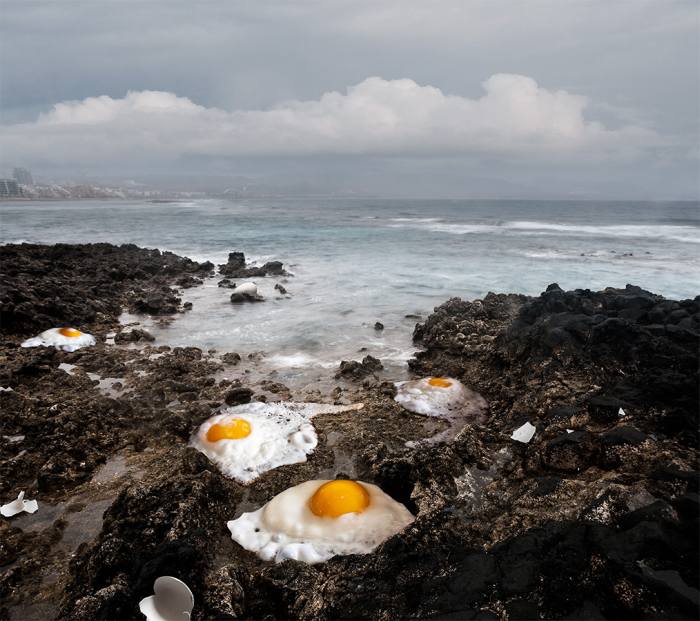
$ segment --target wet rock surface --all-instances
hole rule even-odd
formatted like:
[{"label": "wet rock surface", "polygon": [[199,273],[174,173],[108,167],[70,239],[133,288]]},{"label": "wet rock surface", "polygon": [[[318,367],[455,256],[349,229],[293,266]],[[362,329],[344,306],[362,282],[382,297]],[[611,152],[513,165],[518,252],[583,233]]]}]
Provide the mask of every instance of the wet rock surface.
[{"label": "wet rock surface", "polygon": [[[228,278],[250,278],[270,276],[289,276],[288,272],[284,271],[283,263],[279,261],[270,261],[261,266],[246,265],[245,254],[241,252],[230,252],[226,264],[219,265],[219,273]],[[226,284],[221,286],[227,286]]]},{"label": "wet rock surface", "polygon": [[211,263],[198,263],[171,253],[139,248],[133,245],[89,244],[80,245],[58,244],[51,246],[31,244],[9,244],[0,246],[0,324],[3,334],[31,335],[57,325],[87,326],[107,322],[115,322],[124,308],[151,314],[170,314],[178,311],[180,300],[170,287],[176,278],[203,276],[214,270]]},{"label": "wet rock surface", "polygon": [[118,343],[141,342],[141,341],[152,342],[156,339],[152,334],[145,330],[135,328],[128,331],[122,331],[116,334],[114,338],[115,342]]},{"label": "wet rock surface", "polygon": [[361,361],[341,361],[336,375],[336,379],[342,377],[354,380],[360,380],[379,371],[384,368],[381,361],[371,355],[367,355]]},{"label": "wet rock surface", "polygon": [[[672,302],[638,289],[565,292],[554,286],[538,298],[491,294],[478,301],[449,300],[415,328],[415,340],[425,348],[410,365],[417,375],[454,376],[489,400],[488,418],[466,424],[451,441],[428,446],[417,441],[445,430],[444,421],[405,412],[394,400],[391,383],[364,387],[340,377],[331,395],[297,392],[272,379],[253,386],[246,375],[248,358],[194,348],[157,347],[145,340],[109,346],[100,338],[96,347],[69,353],[44,348],[20,349],[18,342],[61,318],[41,305],[34,283],[24,286],[18,272],[12,276],[7,328],[0,323],[1,386],[13,389],[0,392],[0,495],[7,500],[23,489],[40,503],[37,514],[0,522],[0,619],[139,619],[138,600],[151,594],[154,579],[165,574],[184,579],[196,596],[192,619],[328,619],[343,618],[530,619],[535,618],[690,619],[697,618],[698,560],[698,300]],[[415,513],[416,522],[369,554],[338,557],[317,565],[264,562],[232,542],[225,521],[257,508],[283,490],[310,478],[353,477],[376,484]],[[192,431],[223,404],[262,398],[365,403],[364,409],[314,418],[320,442],[306,462],[274,469],[247,486],[226,478],[201,454],[187,446]],[[182,271],[169,275],[155,274],[102,297],[93,291],[81,326],[99,336],[115,329],[119,307],[130,305],[132,287],[147,293],[174,285]],[[69,314],[88,290],[70,283],[68,260],[49,270],[40,250],[30,247],[27,260],[48,269],[44,283],[61,282],[55,308]],[[513,443],[509,434],[529,420],[537,429],[529,444]],[[144,258],[136,247],[132,251],[134,266]],[[86,271],[82,282],[101,278]]]}]

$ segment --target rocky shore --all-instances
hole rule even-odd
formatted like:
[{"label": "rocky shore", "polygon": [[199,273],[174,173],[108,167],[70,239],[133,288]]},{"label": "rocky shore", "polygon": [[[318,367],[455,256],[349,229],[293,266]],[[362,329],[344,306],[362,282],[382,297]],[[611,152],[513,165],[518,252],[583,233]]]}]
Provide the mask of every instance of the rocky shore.
[{"label": "rocky shore", "polygon": [[[196,598],[192,619],[539,619],[695,619],[698,614],[698,360],[700,300],[670,301],[637,288],[565,291],[553,284],[539,297],[491,294],[478,301],[449,300],[415,328],[414,339],[423,349],[409,365],[415,376],[452,376],[479,393],[489,402],[487,417],[466,425],[451,441],[432,445],[414,442],[445,430],[442,420],[410,414],[393,401],[393,384],[371,380],[381,363],[370,357],[339,369],[332,393],[296,392],[272,379],[250,382],[249,360],[234,353],[154,346],[143,330],[118,324],[121,310],[167,317],[184,309],[179,291],[213,275],[215,266],[133,246],[92,245],[0,245],[0,387],[0,425],[0,500],[7,502],[23,489],[40,503],[38,513],[0,519],[0,619],[140,619],[138,600],[151,594],[157,576],[173,575],[188,583]],[[274,495],[307,479],[352,477],[377,484],[416,515],[415,523],[370,554],[338,557],[317,565],[265,562],[232,542],[225,522],[262,505]],[[246,487],[225,477],[201,454],[187,446],[191,432],[219,406],[254,399],[365,403],[364,409],[314,418],[320,443],[307,462],[276,468]],[[68,353],[49,348],[21,349],[19,342],[51,326],[70,324],[98,336],[97,346]],[[242,253],[232,253],[220,276],[250,277]],[[511,440],[512,432],[529,421],[537,430],[528,444]],[[264,272],[277,276],[284,270],[274,262]]]}]

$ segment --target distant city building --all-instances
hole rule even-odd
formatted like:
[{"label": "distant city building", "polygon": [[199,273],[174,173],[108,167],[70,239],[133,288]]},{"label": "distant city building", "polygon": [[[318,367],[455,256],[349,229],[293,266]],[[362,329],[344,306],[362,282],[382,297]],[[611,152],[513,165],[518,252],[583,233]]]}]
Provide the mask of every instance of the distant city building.
[{"label": "distant city building", "polygon": [[18,197],[22,196],[20,187],[18,183],[15,179],[0,179],[0,198]]},{"label": "distant city building", "polygon": [[31,186],[34,185],[32,175],[30,171],[24,168],[14,168],[13,175],[14,178],[19,184]]}]

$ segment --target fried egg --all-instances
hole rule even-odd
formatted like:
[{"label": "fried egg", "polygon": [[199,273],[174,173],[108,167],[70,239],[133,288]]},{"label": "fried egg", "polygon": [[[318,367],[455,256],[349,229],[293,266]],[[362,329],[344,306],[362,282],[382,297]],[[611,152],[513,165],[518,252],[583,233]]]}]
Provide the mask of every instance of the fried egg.
[{"label": "fried egg", "polygon": [[63,327],[49,329],[37,336],[26,340],[20,345],[23,347],[35,347],[40,346],[57,348],[67,352],[71,352],[84,347],[96,345],[96,341],[94,336],[71,327]]},{"label": "fried egg", "polygon": [[190,445],[203,453],[227,476],[243,483],[249,483],[265,472],[283,465],[304,462],[317,445],[318,437],[311,421],[312,416],[323,413],[332,413],[362,408],[362,404],[340,406],[310,403],[278,402],[268,403],[254,402],[224,409],[204,422],[192,436]]},{"label": "fried egg", "polygon": [[[447,377],[427,377],[420,379],[401,382],[396,383],[397,391],[395,399],[402,407],[411,412],[428,416],[441,418],[447,420],[451,424],[451,428],[431,438],[431,442],[447,439],[454,437],[463,424],[471,420],[483,421],[483,415],[487,407],[486,401],[477,393],[464,386],[460,381]],[[408,442],[408,447],[416,444]]]},{"label": "fried egg", "polygon": [[255,512],[243,514],[238,518],[227,523],[233,539],[244,548],[255,553],[264,560],[279,562],[290,559],[311,563],[326,561],[335,555],[366,554],[413,522],[414,517],[405,506],[393,499],[374,484],[349,480],[313,480],[299,484],[280,493]]},{"label": "fried egg", "polygon": [[455,379],[442,377],[428,377],[420,379],[396,383],[397,391],[395,400],[407,410],[412,412],[429,416],[443,417],[462,407],[469,397],[468,390],[462,383]]}]

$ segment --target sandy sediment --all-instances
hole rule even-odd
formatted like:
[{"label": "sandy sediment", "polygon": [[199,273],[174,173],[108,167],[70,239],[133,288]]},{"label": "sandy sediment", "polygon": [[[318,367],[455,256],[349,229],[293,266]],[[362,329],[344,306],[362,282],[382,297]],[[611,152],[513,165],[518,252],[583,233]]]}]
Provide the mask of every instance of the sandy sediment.
[{"label": "sandy sediment", "polygon": [[[491,294],[479,301],[449,300],[415,329],[414,340],[425,348],[409,365],[417,375],[450,375],[480,393],[490,405],[485,417],[466,424],[452,441],[432,445],[416,442],[445,430],[444,421],[408,413],[394,402],[392,386],[373,379],[371,373],[340,373],[330,394],[293,390],[271,380],[255,383],[248,381],[250,361],[232,353],[152,346],[145,335],[116,335],[117,346],[104,343],[108,334],[124,330],[117,322],[121,310],[164,315],[182,311],[177,289],[196,284],[214,268],[158,251],[99,245],[0,246],[1,386],[13,389],[0,392],[0,494],[4,503],[22,489],[39,501],[39,512],[0,521],[0,618],[139,619],[138,600],[151,594],[154,579],[163,574],[182,578],[195,593],[193,619],[276,618],[324,619],[355,618],[527,619],[532,618],[696,618],[698,610],[698,300],[669,301],[640,289],[565,292],[553,285],[539,297]],[[375,483],[418,516],[412,525],[368,555],[337,557],[319,565],[265,563],[230,540],[225,521],[261,506],[274,495],[307,479],[353,477]],[[365,403],[364,409],[315,417],[320,444],[306,462],[274,469],[247,486],[224,477],[203,455],[186,446],[193,430],[220,406],[253,398]],[[98,336],[98,346],[69,353],[44,348],[22,349],[17,344],[45,328],[68,323]],[[527,445],[510,440],[511,433],[528,420],[537,430]]]}]

